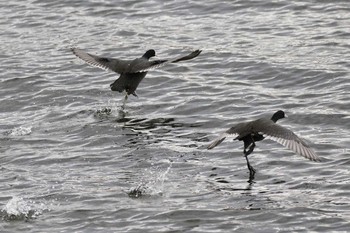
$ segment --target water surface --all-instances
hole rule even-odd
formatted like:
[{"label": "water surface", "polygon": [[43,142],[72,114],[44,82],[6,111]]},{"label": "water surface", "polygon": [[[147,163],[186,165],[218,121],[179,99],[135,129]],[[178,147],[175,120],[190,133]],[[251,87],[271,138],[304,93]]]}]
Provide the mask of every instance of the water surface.
[{"label": "water surface", "polygon": [[[347,1],[209,1],[201,2],[193,1],[157,0],[145,2],[133,1],[39,1],[14,1],[0,3],[1,55],[0,121],[1,217],[0,228],[2,232],[220,232],[316,232],[347,231],[350,227],[350,196],[349,148],[350,121],[349,42],[350,8]],[[249,160],[257,170],[255,184],[247,184],[248,174],[241,143],[228,141],[208,152],[205,148],[216,136],[235,123],[270,115],[282,108],[289,117],[278,122],[306,139],[323,161],[319,163],[309,161],[270,141],[259,142]],[[202,54],[193,60],[167,66],[149,73],[137,90],[138,98],[131,96],[124,111],[120,111],[124,95],[110,91],[109,85],[117,78],[116,74],[90,67],[79,60],[68,49],[74,45],[91,53],[125,59],[139,57],[148,49],[155,49],[159,58],[168,58],[202,48]]]}]

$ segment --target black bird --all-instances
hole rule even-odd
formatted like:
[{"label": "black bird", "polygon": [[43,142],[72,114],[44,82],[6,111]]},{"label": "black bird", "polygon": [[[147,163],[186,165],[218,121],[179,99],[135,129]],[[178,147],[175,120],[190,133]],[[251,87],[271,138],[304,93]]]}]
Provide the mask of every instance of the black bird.
[{"label": "black bird", "polygon": [[254,176],[256,171],[250,164],[248,159],[248,155],[253,152],[255,146],[255,142],[260,141],[264,139],[270,139],[279,143],[290,149],[300,155],[310,160],[315,161],[320,161],[319,157],[315,153],[303,140],[296,135],[290,130],[276,124],[278,120],[286,117],[285,113],[281,110],[274,113],[271,119],[266,118],[262,118],[252,121],[238,124],[232,127],[225,132],[221,135],[213,142],[206,149],[211,149],[215,147],[225,140],[226,137],[232,137],[236,140],[243,141],[244,143],[244,150],[243,152],[247,162],[247,164],[250,174],[248,182],[250,183],[253,182]]},{"label": "black bird", "polygon": [[112,91],[116,91],[121,92],[126,91],[125,99],[127,99],[127,96],[131,94],[137,96],[135,92],[139,84],[146,75],[148,71],[162,66],[168,63],[174,63],[195,58],[201,53],[201,50],[197,50],[193,52],[186,56],[182,56],[174,59],[164,60],[154,60],[150,61],[149,59],[155,56],[155,51],[152,49],[147,51],[142,57],[131,60],[125,60],[117,59],[113,58],[101,57],[87,53],[80,49],[76,48],[71,48],[72,52],[78,57],[83,60],[90,65],[101,68],[106,70],[110,70],[120,74],[120,76],[115,82],[110,85]]}]

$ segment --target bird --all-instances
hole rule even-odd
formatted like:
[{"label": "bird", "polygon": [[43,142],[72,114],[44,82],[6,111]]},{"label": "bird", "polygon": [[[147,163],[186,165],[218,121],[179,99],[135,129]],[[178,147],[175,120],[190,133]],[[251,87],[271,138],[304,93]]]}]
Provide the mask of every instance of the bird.
[{"label": "bird", "polygon": [[165,65],[169,63],[176,63],[178,62],[192,59],[198,56],[202,51],[200,50],[196,50],[185,56],[181,56],[173,59],[155,60],[148,60],[156,55],[154,48],[147,51],[139,58],[131,60],[125,60],[113,58],[104,57],[93,55],[82,50],[74,47],[70,49],[76,56],[84,61],[89,65],[116,72],[116,73],[120,74],[119,78],[113,82],[110,86],[111,90],[120,92],[126,91],[125,100],[127,100],[129,94],[137,97],[136,90],[138,86],[149,70],[155,69]]},{"label": "bird", "polygon": [[247,122],[239,123],[235,125],[223,133],[215,140],[211,144],[207,146],[207,149],[211,149],[215,147],[224,141],[228,137],[232,137],[236,140],[243,141],[244,145],[243,153],[246,159],[247,165],[249,172],[249,178],[248,182],[251,183],[253,182],[256,171],[251,165],[247,156],[252,153],[256,145],[255,143],[264,139],[269,139],[275,141],[291,150],[300,155],[308,159],[313,161],[320,162],[321,160],[305,141],[300,138],[290,130],[280,125],[276,124],[277,121],[288,116],[281,109],[273,114],[271,118],[262,118],[252,121]]}]

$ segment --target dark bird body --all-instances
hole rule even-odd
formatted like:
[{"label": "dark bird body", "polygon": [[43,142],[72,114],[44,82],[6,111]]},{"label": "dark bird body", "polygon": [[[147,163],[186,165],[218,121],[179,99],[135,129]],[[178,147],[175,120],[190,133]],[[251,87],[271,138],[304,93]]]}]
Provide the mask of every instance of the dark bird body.
[{"label": "dark bird body", "polygon": [[149,59],[155,55],[155,50],[148,50],[142,57],[131,60],[125,60],[117,59],[113,58],[101,57],[87,53],[77,48],[71,48],[72,52],[78,57],[83,60],[90,65],[101,68],[107,70],[111,70],[121,75],[115,82],[110,85],[112,91],[116,91],[121,92],[126,91],[126,97],[131,94],[137,96],[135,91],[142,80],[146,75],[148,71],[162,66],[169,63],[175,63],[180,61],[189,60],[195,58],[201,53],[200,49],[195,51],[186,56],[182,56],[174,59],[164,60],[156,60],[150,61]]},{"label": "dark bird body", "polygon": [[236,140],[243,141],[244,143],[244,150],[243,152],[247,162],[247,164],[250,174],[249,182],[253,181],[255,173],[255,169],[251,166],[248,159],[248,155],[253,152],[255,146],[255,142],[260,141],[264,139],[270,139],[275,141],[285,146],[293,151],[298,154],[304,157],[313,161],[320,161],[320,160],[313,150],[300,138],[291,131],[275,123],[280,119],[285,118],[285,113],[280,110],[273,115],[271,119],[265,118],[261,118],[254,121],[247,122],[238,124],[232,127],[225,132],[221,135],[213,142],[206,148],[211,149],[218,145],[226,139],[226,137],[232,137]]}]

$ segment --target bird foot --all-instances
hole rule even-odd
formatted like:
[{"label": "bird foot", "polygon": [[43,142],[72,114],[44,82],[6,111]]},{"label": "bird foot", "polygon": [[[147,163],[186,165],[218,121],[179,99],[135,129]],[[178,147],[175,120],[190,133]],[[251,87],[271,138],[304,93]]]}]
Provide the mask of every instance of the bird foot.
[{"label": "bird foot", "polygon": [[255,175],[256,171],[253,167],[249,165],[248,167],[249,171],[249,178],[248,183],[254,183]]}]

